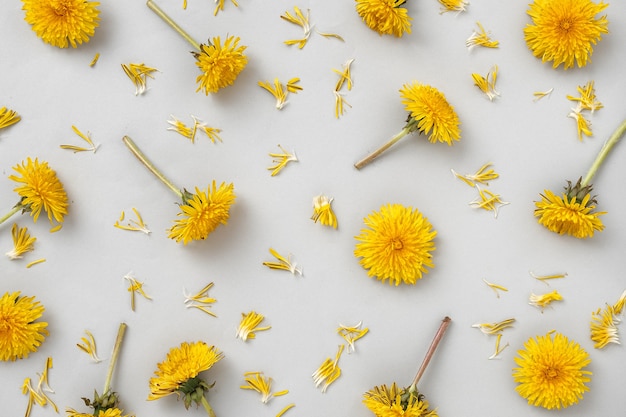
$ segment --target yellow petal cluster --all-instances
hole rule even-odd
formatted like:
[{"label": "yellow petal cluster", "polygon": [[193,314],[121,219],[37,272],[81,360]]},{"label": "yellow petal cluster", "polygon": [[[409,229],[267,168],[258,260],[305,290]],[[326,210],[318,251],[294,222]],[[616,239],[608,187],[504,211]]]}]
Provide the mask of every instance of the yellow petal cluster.
[{"label": "yellow petal cluster", "polygon": [[228,36],[222,45],[220,37],[215,37],[206,44],[200,45],[200,53],[193,53],[197,60],[196,63],[202,74],[197,77],[196,81],[198,85],[197,91],[203,90],[205,94],[214,93],[223,88],[233,84],[239,74],[245,67],[248,61],[244,53],[246,46],[239,45],[240,37]]},{"label": "yellow petal cluster", "polygon": [[381,35],[386,34],[402,37],[404,33],[411,33],[411,19],[406,8],[402,7],[406,2],[406,0],[356,0],[356,10],[367,26]]},{"label": "yellow petal cluster", "polygon": [[7,292],[0,299],[0,361],[12,361],[28,357],[30,353],[37,351],[39,347],[43,342],[48,333],[47,328],[48,323],[38,321],[41,317],[45,309],[43,305],[33,297],[20,296],[20,292],[11,293]]},{"label": "yellow petal cluster", "polygon": [[602,231],[605,227],[599,217],[607,212],[593,212],[596,206],[591,203],[591,198],[590,194],[586,194],[584,198],[579,202],[575,197],[568,197],[565,193],[561,196],[555,195],[551,190],[545,190],[541,200],[535,203],[536,208],[534,214],[538,219],[539,223],[543,225],[551,231],[560,234],[567,234],[580,239],[592,237],[595,231]]}]

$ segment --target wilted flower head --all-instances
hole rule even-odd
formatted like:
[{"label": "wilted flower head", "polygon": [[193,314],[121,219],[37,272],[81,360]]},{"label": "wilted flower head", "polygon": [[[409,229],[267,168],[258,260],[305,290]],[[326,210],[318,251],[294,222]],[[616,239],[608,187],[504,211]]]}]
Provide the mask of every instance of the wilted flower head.
[{"label": "wilted flower head", "polygon": [[533,55],[545,62],[552,61],[554,69],[562,64],[567,69],[574,66],[574,62],[580,67],[584,67],[590,59],[595,44],[601,40],[602,34],[608,33],[608,22],[606,15],[599,18],[595,16],[609,5],[605,3],[595,3],[590,0],[534,0],[527,12],[532,20],[532,24],[528,24],[524,29],[525,40]]},{"label": "wilted flower head", "polygon": [[239,74],[245,67],[248,61],[244,53],[246,46],[239,45],[240,37],[228,36],[222,45],[220,37],[215,37],[206,44],[200,45],[200,52],[192,52],[197,60],[196,64],[200,69],[202,74],[197,77],[196,81],[198,85],[197,91],[204,90],[205,94],[214,93],[220,89],[233,84]]},{"label": "wilted flower head", "polygon": [[11,293],[7,292],[0,299],[0,361],[12,361],[25,358],[32,352],[37,351],[39,347],[43,342],[48,333],[47,328],[48,323],[36,321],[42,316],[45,309],[43,305],[32,296],[30,297],[20,296],[20,292]]},{"label": "wilted flower head", "polygon": [[94,34],[100,20],[98,7],[101,3],[87,0],[22,0],[25,19],[40,38],[46,43],[61,48],[66,48],[70,45],[74,48],[83,43],[87,43]]},{"label": "wilted flower head", "polygon": [[400,37],[405,33],[411,33],[411,19],[406,8],[402,7],[406,2],[406,0],[356,0],[356,10],[367,26],[381,35],[388,34]]}]

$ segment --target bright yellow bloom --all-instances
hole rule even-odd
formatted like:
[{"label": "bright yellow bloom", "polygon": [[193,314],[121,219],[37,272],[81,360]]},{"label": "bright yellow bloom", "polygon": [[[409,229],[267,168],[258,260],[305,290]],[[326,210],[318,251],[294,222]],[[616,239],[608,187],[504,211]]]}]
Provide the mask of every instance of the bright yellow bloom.
[{"label": "bright yellow bloom", "polygon": [[559,301],[563,299],[562,295],[556,290],[549,293],[537,295],[532,293],[529,298],[529,304],[540,308],[543,313],[543,309],[554,301]]},{"label": "bright yellow bloom", "polygon": [[573,67],[575,60],[578,67],[584,67],[590,59],[593,51],[593,45],[597,44],[601,39],[602,34],[608,33],[608,22],[606,15],[599,18],[595,17],[609,5],[601,2],[596,4],[590,0],[534,0],[527,12],[532,20],[532,24],[528,24],[524,29],[525,39],[528,47],[537,58],[541,58],[542,62],[552,61],[554,69],[563,64],[565,69]]},{"label": "bright yellow bloom", "polygon": [[337,229],[338,224],[336,216],[332,209],[331,202],[332,204],[333,199],[323,195],[317,195],[313,200],[314,213],[311,218],[315,222],[319,221],[322,225],[331,226],[335,229]]},{"label": "bright yellow bloom", "polygon": [[561,235],[566,234],[573,236],[580,239],[593,237],[595,231],[601,231],[605,228],[599,217],[607,212],[593,212],[597,204],[588,191],[580,201],[575,195],[568,198],[568,193],[566,192],[560,196],[556,195],[551,190],[544,190],[544,194],[541,194],[542,200],[535,203],[536,208],[534,212],[535,217],[538,217],[538,222],[543,225],[551,231]]},{"label": "bright yellow bloom", "polygon": [[36,352],[49,333],[46,328],[49,323],[36,321],[42,316],[45,309],[43,305],[36,301],[34,296],[28,297],[20,297],[20,292],[8,293],[7,291],[0,299],[0,361],[14,361],[18,359],[26,358],[32,352]]},{"label": "bright yellow bloom", "polygon": [[2,129],[17,123],[21,120],[21,117],[14,111],[3,106],[0,110],[0,129]]},{"label": "bright yellow bloom", "polygon": [[80,413],[73,409],[66,409],[67,417],[94,417],[95,414],[98,417],[135,417],[131,415],[123,415],[124,411],[118,408],[108,408],[105,410],[99,410],[97,414],[91,413]]},{"label": "bright yellow bloom", "polygon": [[394,381],[390,388],[385,385],[377,386],[365,393],[363,401],[364,405],[378,417],[438,417],[436,410],[429,410],[429,403],[420,394],[409,393],[406,388],[399,388]]},{"label": "bright yellow bloom", "polygon": [[565,408],[576,403],[583,398],[584,392],[590,389],[584,384],[590,381],[591,372],[583,370],[591,361],[587,352],[581,348],[579,344],[570,340],[562,334],[550,332],[544,336],[529,339],[524,345],[524,350],[519,350],[515,361],[518,367],[513,369],[513,379],[519,384],[515,390],[532,405],[552,409]]},{"label": "bright yellow bloom", "polygon": [[20,259],[24,253],[34,250],[34,244],[36,240],[36,237],[31,237],[26,227],[20,228],[15,224],[14,224],[11,231],[13,240],[14,248],[5,254],[12,260]]},{"label": "bright yellow bloom", "polygon": [[325,392],[330,385],[341,375],[341,369],[338,365],[338,362],[342,354],[344,347],[343,343],[342,345],[339,345],[338,351],[334,360],[327,358],[317,370],[312,374],[316,387],[322,386],[321,391]]},{"label": "bright yellow bloom", "polygon": [[169,237],[179,242],[182,240],[185,245],[193,240],[203,240],[221,224],[227,224],[230,215],[229,210],[235,199],[234,187],[232,183],[228,184],[222,182],[218,188],[214,180],[211,185],[207,188],[206,192],[196,187],[195,194],[185,192],[184,202],[180,206],[182,211],[179,214],[180,219],[175,220],[175,223],[169,231]]},{"label": "bright yellow bloom", "polygon": [[367,229],[362,229],[360,235],[356,237],[358,242],[353,255],[360,259],[360,264],[368,271],[368,275],[382,281],[389,280],[389,284],[399,285],[400,283],[411,284],[422,278],[422,274],[428,272],[427,267],[434,267],[431,252],[436,249],[433,240],[437,233],[427,219],[416,209],[398,204],[388,204],[364,219]]},{"label": "bright yellow bloom", "polygon": [[22,0],[25,13],[25,19],[32,27],[33,31],[46,43],[61,48],[66,48],[70,45],[74,48],[83,43],[87,43],[94,34],[99,21],[99,2],[80,0]]},{"label": "bright yellow bloom", "polygon": [[592,313],[592,318],[590,326],[591,336],[591,340],[595,342],[594,348],[601,349],[605,347],[610,343],[620,344],[620,340],[617,325],[622,321],[619,317],[623,312],[624,305],[626,302],[626,291],[624,291],[618,300],[614,305],[607,305],[604,310],[599,309],[594,313]]},{"label": "bright yellow bloom", "polygon": [[209,346],[203,342],[199,341],[192,343],[184,342],[178,347],[170,349],[165,360],[157,365],[154,377],[149,380],[150,392],[147,400],[156,400],[175,393],[179,396],[183,395],[185,407],[188,408],[192,402],[205,404],[204,392],[211,387],[199,377],[200,373],[209,369],[223,357],[223,353],[219,351],[213,346]]},{"label": "bright yellow bloom", "polygon": [[68,203],[67,195],[62,184],[57,177],[55,172],[49,166],[47,162],[43,161],[40,163],[37,158],[34,161],[27,157],[27,161],[17,165],[13,168],[20,176],[10,175],[8,178],[22,185],[14,189],[22,198],[19,204],[22,207],[23,211],[30,212],[33,219],[36,222],[42,210],[46,212],[51,224],[53,220],[59,223],[63,223],[64,217],[67,213]]},{"label": "bright yellow bloom", "polygon": [[454,141],[460,141],[460,136],[459,119],[454,109],[448,102],[443,94],[436,88],[415,82],[411,84],[405,84],[400,91],[402,102],[405,106],[406,111],[410,113],[411,120],[406,125],[415,124],[412,131],[418,130],[422,133],[428,136],[430,142],[440,142],[452,145]]},{"label": "bright yellow bloom", "polygon": [[246,313],[242,313],[242,317],[241,321],[237,330],[236,336],[244,341],[256,338],[256,332],[260,331],[269,330],[272,326],[259,327],[265,318],[262,314],[257,313],[253,311]]},{"label": "bright yellow bloom", "polygon": [[406,0],[356,0],[356,10],[367,26],[381,35],[386,34],[402,37],[404,33],[411,34],[411,18],[408,14],[406,7],[402,7],[406,2]]},{"label": "bright yellow bloom", "polygon": [[240,37],[228,36],[222,46],[220,37],[215,37],[206,44],[200,44],[200,52],[192,52],[197,60],[196,64],[202,73],[196,80],[198,87],[196,91],[204,90],[205,94],[214,93],[220,89],[233,84],[240,72],[244,69],[248,62],[247,58],[243,53],[247,46],[239,46]]},{"label": "bright yellow bloom", "polygon": [[499,41],[492,40],[490,36],[490,32],[486,31],[480,22],[476,22],[479,30],[474,30],[472,34],[466,41],[466,45],[468,48],[470,50],[477,46],[480,46],[488,48],[499,48]]}]

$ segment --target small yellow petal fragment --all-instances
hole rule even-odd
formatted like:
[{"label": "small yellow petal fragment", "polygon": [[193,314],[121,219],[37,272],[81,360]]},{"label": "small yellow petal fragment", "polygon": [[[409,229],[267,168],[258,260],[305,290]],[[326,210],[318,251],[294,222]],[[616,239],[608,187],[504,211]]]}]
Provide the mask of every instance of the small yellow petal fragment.
[{"label": "small yellow petal fragment", "polygon": [[499,322],[491,323],[478,323],[471,326],[474,328],[478,328],[482,332],[487,335],[495,335],[501,332],[505,329],[513,326],[515,319],[511,318]]},{"label": "small yellow petal fragment", "polygon": [[216,141],[223,142],[219,134],[223,130],[209,126],[201,120],[196,117],[192,115],[192,119],[194,120],[194,124],[192,137],[195,137],[195,132],[198,130],[206,135],[210,139],[212,143],[216,143]]},{"label": "small yellow petal fragment", "polygon": [[257,313],[253,311],[246,313],[242,313],[242,319],[236,333],[236,336],[246,342],[249,339],[254,339],[256,336],[256,332],[260,331],[269,330],[272,326],[258,327],[265,318],[262,314]]},{"label": "small yellow petal fragment", "polygon": [[554,279],[561,279],[566,277],[568,273],[563,273],[547,275],[537,275],[530,271],[529,274],[534,278],[544,283],[544,284],[549,285],[548,281]]},{"label": "small yellow petal fragment", "polygon": [[535,306],[539,308],[543,311],[544,308],[554,301],[559,301],[563,299],[562,295],[555,290],[549,293],[537,295],[532,293],[529,298],[529,304]]},{"label": "small yellow petal fragment", "polygon": [[550,88],[549,90],[543,91],[538,91],[533,93],[534,98],[535,97],[533,101],[537,101],[545,97],[550,95],[553,92],[554,88]]},{"label": "small yellow petal fragment", "polygon": [[489,186],[489,181],[499,178],[499,174],[493,169],[491,167],[494,163],[488,162],[480,167],[474,174],[468,174],[462,175],[453,170],[451,170],[454,176],[467,184],[472,187],[475,187],[477,182],[478,183]]},{"label": "small yellow petal fragment", "polygon": [[244,374],[244,378],[247,385],[240,386],[240,389],[249,390],[253,390],[261,394],[261,402],[266,403],[274,396],[271,392],[271,386],[273,381],[271,377],[266,377],[260,372],[248,372]]},{"label": "small yellow petal fragment", "polygon": [[568,100],[578,102],[578,105],[575,111],[579,112],[583,110],[588,110],[592,113],[604,107],[603,104],[596,99],[594,84],[594,81],[590,81],[584,86],[579,86],[577,90],[581,97],[576,97],[569,95],[566,96]]},{"label": "small yellow petal fragment", "polygon": [[37,239],[29,234],[27,227],[20,228],[16,223],[14,223],[11,231],[13,242],[13,249],[5,254],[12,260],[21,259],[25,253],[29,252],[34,250],[34,244]]},{"label": "small yellow petal fragment", "polygon": [[273,162],[275,165],[267,168],[268,170],[272,170],[271,176],[275,176],[290,162],[295,161],[299,161],[295,153],[289,154],[279,143],[278,147],[281,149],[282,153],[269,153],[269,156],[273,158]]},{"label": "small yellow petal fragment", "polygon": [[461,12],[466,10],[466,5],[469,4],[467,0],[439,0],[439,3],[442,5],[440,13],[441,14],[454,11]]},{"label": "small yellow petal fragment", "polygon": [[321,391],[324,393],[327,389],[341,374],[341,370],[339,366],[338,367],[338,362],[345,346],[343,344],[339,346],[338,351],[334,360],[327,358],[320,366],[312,375],[316,387],[322,386]]},{"label": "small yellow petal fragment", "polygon": [[488,190],[484,190],[477,186],[476,186],[479,196],[468,204],[474,208],[480,208],[489,211],[493,211],[496,218],[498,214],[498,209],[503,206],[510,204],[510,203],[502,200],[500,195],[492,192]]},{"label": "small yellow petal fragment", "polygon": [[98,62],[100,55],[100,53],[96,53],[93,59],[92,60],[89,65],[90,67],[94,67],[97,62]]},{"label": "small yellow petal fragment", "polygon": [[14,111],[3,106],[0,110],[0,129],[2,129],[17,123],[21,120],[21,117]]},{"label": "small yellow petal fragment", "polygon": [[477,46],[480,46],[490,48],[499,48],[499,42],[491,39],[490,32],[486,31],[480,22],[476,22],[478,30],[475,29],[470,37],[466,41],[466,45],[468,48],[470,50]]},{"label": "small yellow petal fragment", "polygon": [[345,326],[340,324],[336,332],[348,343],[347,352],[350,353],[355,351],[355,342],[364,336],[369,332],[369,328],[361,328],[363,322],[359,322],[356,326]]},{"label": "small yellow petal fragment", "polygon": [[568,114],[568,117],[572,118],[576,121],[577,129],[577,134],[579,141],[583,141],[583,134],[589,137],[593,136],[593,132],[591,130],[591,122],[583,116],[583,114],[578,110],[574,109],[573,111]]},{"label": "small yellow petal fragment", "polygon": [[294,405],[296,404],[292,403],[284,407],[276,416],[277,417],[281,417],[290,409],[296,406]]},{"label": "small yellow petal fragment", "polygon": [[497,298],[500,298],[500,294],[499,291],[503,291],[508,292],[508,289],[500,285],[489,282],[487,280],[483,279],[484,282],[492,289],[493,289],[497,296]]},{"label": "small yellow petal fragment", "polygon": [[493,355],[488,358],[490,360],[494,359],[499,358],[500,353],[509,346],[509,343],[502,347],[500,347],[500,345],[502,334],[498,332],[495,345],[495,351]]},{"label": "small yellow petal fragment", "polygon": [[[216,6],[216,7],[214,11],[214,15],[215,17],[218,13],[218,12],[223,10],[224,8],[224,4],[225,0],[215,0]],[[231,0],[233,4],[237,7],[238,7],[238,3],[234,0]],[[186,8],[186,3],[185,6]]]},{"label": "small yellow petal fragment", "polygon": [[498,68],[497,65],[494,65],[484,78],[482,75],[476,73],[472,73],[472,77],[476,86],[487,96],[490,101],[492,101],[500,95],[496,88],[496,84]]},{"label": "small yellow petal fragment", "polygon": [[144,282],[140,282],[129,273],[122,277],[129,281],[129,286],[127,290],[131,293],[131,310],[135,312],[135,294],[138,293],[146,299],[151,300],[153,299],[143,291],[143,286]]},{"label": "small yellow petal fragment", "polygon": [[323,225],[332,227],[337,230],[338,224],[337,219],[331,205],[333,198],[330,198],[324,195],[319,195],[313,198],[313,204],[314,212],[310,219],[317,223],[318,221]]},{"label": "small yellow petal fragment", "polygon": [[287,10],[283,15],[279,16],[284,20],[291,23],[302,27],[304,34],[303,39],[288,40],[284,42],[287,45],[298,45],[299,49],[302,49],[306,44],[309,38],[311,33],[311,29],[309,21],[310,12],[311,11],[307,10],[306,18],[302,13],[300,9],[296,5],[294,8],[294,16]]},{"label": "small yellow petal fragment", "polygon": [[103,361],[97,356],[97,351],[95,339],[91,332],[85,330],[86,337],[81,337],[82,344],[75,345],[81,350],[86,353],[91,357],[93,361],[97,363]]},{"label": "small yellow petal fragment", "polygon": [[122,68],[130,80],[132,81],[136,88],[135,95],[140,95],[144,93],[147,89],[147,78],[154,78],[153,73],[159,71],[155,68],[146,66],[142,63],[140,64],[130,63],[128,64],[121,64]]},{"label": "small yellow petal fragment", "polygon": [[187,308],[196,308],[214,317],[218,316],[209,309],[217,300],[217,299],[208,296],[209,290],[213,287],[214,283],[212,282],[203,287],[198,293],[194,294],[187,294],[183,288],[183,293],[185,297],[185,303]]},{"label": "small yellow petal fragment", "polygon": [[126,225],[121,224],[125,217],[124,211],[122,211],[121,215],[119,220],[115,222],[114,227],[124,230],[133,231],[137,231],[142,232],[146,234],[150,234],[151,232],[148,227],[143,220],[140,214],[137,209],[133,208],[132,209],[134,213],[137,218],[137,220],[130,219]]},{"label": "small yellow petal fragment", "polygon": [[590,326],[590,337],[594,343],[594,348],[601,349],[605,347],[610,343],[620,344],[620,339],[617,326],[621,321],[621,317],[626,300],[626,291],[624,291],[618,300],[614,305],[609,305],[607,304],[604,310],[599,309],[595,312],[592,315]]},{"label": "small yellow petal fragment", "polygon": [[26,268],[30,268],[35,265],[45,262],[46,260],[45,258],[42,258],[35,260],[31,262],[26,265]]},{"label": "small yellow petal fragment", "polygon": [[272,255],[276,258],[278,262],[263,262],[263,265],[268,267],[271,269],[285,270],[290,272],[295,275],[296,274],[302,275],[302,268],[298,267],[297,263],[291,261],[291,253],[287,257],[281,256],[278,252],[271,248],[269,250]]}]

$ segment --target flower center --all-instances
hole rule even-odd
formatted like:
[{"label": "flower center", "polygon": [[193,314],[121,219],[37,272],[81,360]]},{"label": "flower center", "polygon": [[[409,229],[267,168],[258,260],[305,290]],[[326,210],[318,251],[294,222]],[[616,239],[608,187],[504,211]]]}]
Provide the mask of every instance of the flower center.
[{"label": "flower center", "polygon": [[562,20],[559,24],[560,29],[566,32],[567,32],[571,29],[572,25],[571,21],[569,20]]},{"label": "flower center", "polygon": [[395,238],[391,240],[391,248],[394,250],[399,250],[403,248],[403,244],[401,240],[397,238]]},{"label": "flower center", "polygon": [[554,368],[550,367],[549,368],[545,370],[544,374],[546,378],[552,380],[557,378],[558,376],[558,370]]},{"label": "flower center", "polygon": [[69,5],[67,0],[60,0],[51,3],[51,7],[56,15],[59,16],[63,16],[67,15],[69,10],[71,10],[71,5]]}]

